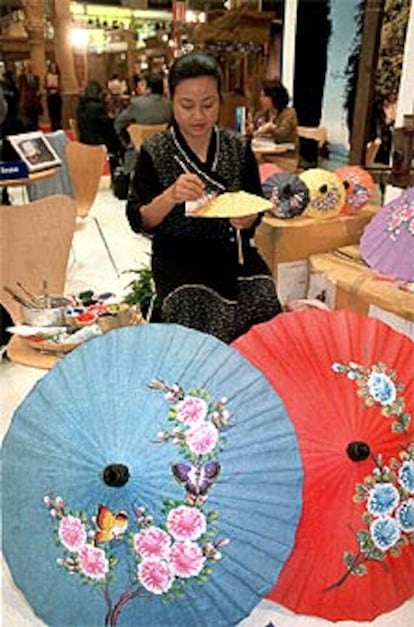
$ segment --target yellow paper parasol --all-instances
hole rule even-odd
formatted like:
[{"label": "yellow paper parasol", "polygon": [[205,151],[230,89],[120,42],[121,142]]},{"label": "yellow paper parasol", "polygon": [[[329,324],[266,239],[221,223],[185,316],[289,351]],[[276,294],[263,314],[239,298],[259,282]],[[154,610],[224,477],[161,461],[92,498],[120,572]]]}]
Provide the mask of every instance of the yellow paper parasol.
[{"label": "yellow paper parasol", "polygon": [[268,200],[259,196],[242,191],[236,192],[226,192],[219,195],[196,211],[194,215],[197,217],[212,218],[233,218],[246,216],[262,212],[272,208],[272,203]]}]

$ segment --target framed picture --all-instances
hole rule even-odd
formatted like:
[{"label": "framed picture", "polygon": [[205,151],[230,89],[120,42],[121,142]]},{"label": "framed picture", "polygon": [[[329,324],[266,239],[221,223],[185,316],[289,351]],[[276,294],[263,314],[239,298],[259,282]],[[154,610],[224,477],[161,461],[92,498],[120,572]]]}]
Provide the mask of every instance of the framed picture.
[{"label": "framed picture", "polygon": [[61,165],[61,160],[56,152],[51,145],[44,133],[39,131],[7,136],[8,141],[9,141],[22,161],[27,165],[29,173],[36,172]]}]

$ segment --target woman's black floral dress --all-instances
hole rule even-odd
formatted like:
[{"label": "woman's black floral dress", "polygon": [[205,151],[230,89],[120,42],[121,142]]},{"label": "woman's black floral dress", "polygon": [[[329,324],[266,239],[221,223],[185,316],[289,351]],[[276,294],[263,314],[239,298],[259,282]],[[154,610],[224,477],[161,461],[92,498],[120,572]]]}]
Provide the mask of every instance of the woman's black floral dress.
[{"label": "woman's black floral dress", "polygon": [[[267,266],[258,253],[253,243],[254,229],[242,230],[243,263],[239,263],[237,233],[227,219],[186,217],[184,204],[177,204],[159,226],[152,230],[152,269],[157,292],[161,302],[161,314],[163,321],[176,323],[212,334],[228,343],[247,331],[253,325],[270,319],[281,311],[272,276]],[[144,231],[140,214],[139,207],[148,203],[173,183],[185,169],[197,174],[211,191],[244,191],[258,195],[262,195],[257,163],[249,145],[233,131],[216,127],[212,135],[207,162],[203,164],[189,148],[175,125],[166,131],[147,140],[140,152],[127,205],[127,215],[131,228],[136,232]]]}]

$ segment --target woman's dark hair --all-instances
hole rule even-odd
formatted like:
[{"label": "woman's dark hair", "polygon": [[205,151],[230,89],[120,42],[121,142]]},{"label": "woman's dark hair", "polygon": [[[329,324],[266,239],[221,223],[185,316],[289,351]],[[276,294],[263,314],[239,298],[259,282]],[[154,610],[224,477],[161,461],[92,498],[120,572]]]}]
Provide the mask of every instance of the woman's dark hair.
[{"label": "woman's dark hair", "polygon": [[214,78],[217,83],[217,88],[219,95],[221,92],[221,72],[220,67],[214,57],[198,52],[191,52],[180,57],[175,60],[170,69],[168,79],[170,97],[173,98],[176,88],[180,82],[186,79],[195,78],[205,76]]},{"label": "woman's dark hair", "polygon": [[162,95],[164,91],[164,85],[163,78],[161,74],[150,74],[147,79],[147,86],[151,91],[152,94]]},{"label": "woman's dark hair", "polygon": [[84,90],[83,98],[89,100],[97,100],[101,99],[103,89],[99,82],[94,80],[90,80]]},{"label": "woman's dark hair", "polygon": [[289,95],[287,89],[279,82],[269,82],[264,84],[262,91],[265,96],[270,97],[273,105],[279,112],[286,108],[289,102]]},{"label": "woman's dark hair", "polygon": [[61,72],[58,64],[53,58],[49,63],[48,67],[46,71],[46,72],[50,72],[53,65],[55,68],[56,74],[60,76],[61,74]]}]

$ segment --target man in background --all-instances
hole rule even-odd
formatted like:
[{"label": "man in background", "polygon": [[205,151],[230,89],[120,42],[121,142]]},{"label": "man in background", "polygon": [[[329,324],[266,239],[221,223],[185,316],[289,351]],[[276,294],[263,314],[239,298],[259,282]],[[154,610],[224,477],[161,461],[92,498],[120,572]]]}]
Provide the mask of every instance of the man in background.
[{"label": "man in background", "polygon": [[130,139],[127,129],[130,124],[135,123],[146,125],[170,123],[172,119],[172,110],[170,100],[164,96],[164,83],[162,75],[158,74],[152,74],[147,79],[147,94],[140,96],[137,95],[132,97],[130,103],[116,118],[114,124],[115,130],[119,136],[122,144],[126,147],[126,151],[124,160],[125,172],[130,173],[133,171],[135,163],[135,150]]},{"label": "man in background", "polygon": [[23,71],[19,78],[19,90],[21,111],[26,121],[27,129],[29,131],[34,131],[38,129],[39,123],[39,117],[43,112],[43,107],[41,103],[40,86],[40,80],[38,75],[33,72],[31,61],[27,61],[23,67]]}]

